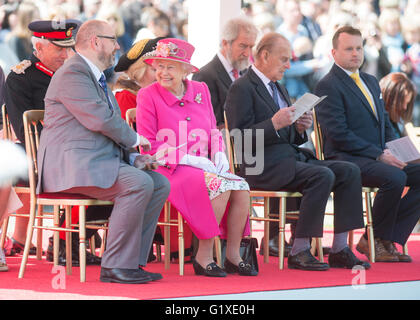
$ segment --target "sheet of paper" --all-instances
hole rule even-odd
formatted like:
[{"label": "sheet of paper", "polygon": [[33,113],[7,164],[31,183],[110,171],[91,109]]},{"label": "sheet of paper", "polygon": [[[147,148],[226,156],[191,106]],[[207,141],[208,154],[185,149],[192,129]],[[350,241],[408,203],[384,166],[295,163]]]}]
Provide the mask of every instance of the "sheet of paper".
[{"label": "sheet of paper", "polygon": [[239,180],[244,180],[243,178],[234,174],[229,172],[224,172],[226,173],[222,173],[216,174],[230,180],[236,180],[241,181]]},{"label": "sheet of paper", "polygon": [[320,97],[310,93],[306,93],[296,101],[293,105],[296,109],[294,115],[293,122],[294,122],[299,118],[306,112],[310,111],[311,110],[318,104],[328,96],[324,96]]},{"label": "sheet of paper", "polygon": [[401,161],[406,162],[406,163],[415,161],[420,159],[420,154],[418,148],[408,136],[406,136],[401,138],[390,141],[386,143],[386,147],[390,150],[393,155]]},{"label": "sheet of paper", "polygon": [[162,158],[170,152],[174,151],[186,145],[188,143],[186,142],[182,144],[177,146],[178,147],[167,147],[169,148],[159,150],[152,156],[154,161],[156,161]]}]

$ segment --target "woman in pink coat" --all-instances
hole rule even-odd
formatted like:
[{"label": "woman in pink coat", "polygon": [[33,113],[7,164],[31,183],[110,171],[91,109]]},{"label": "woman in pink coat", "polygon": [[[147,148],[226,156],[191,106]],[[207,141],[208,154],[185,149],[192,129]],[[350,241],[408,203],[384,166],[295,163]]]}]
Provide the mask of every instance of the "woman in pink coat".
[{"label": "woman in pink coat", "polygon": [[[234,179],[221,177],[228,176],[229,163],[224,152],[223,136],[217,129],[209,92],[205,83],[186,80],[186,75],[199,69],[189,64],[194,47],[186,41],[170,38],[159,41],[155,50],[145,55],[144,62],[152,65],[156,70],[157,82],[140,90],[137,99],[137,128],[140,134],[144,135],[152,144],[151,154],[157,154],[167,165],[158,167],[157,171],[167,177],[171,184],[171,192],[168,199],[181,213],[199,240],[199,248],[193,263],[194,270],[197,275],[224,277],[227,273],[238,273],[242,275],[257,275],[256,271],[242,261],[239,252],[240,243],[243,236],[249,234],[249,186],[244,180],[238,177]],[[214,237],[219,235],[227,240],[225,268],[226,272],[213,261],[213,249]]]}]

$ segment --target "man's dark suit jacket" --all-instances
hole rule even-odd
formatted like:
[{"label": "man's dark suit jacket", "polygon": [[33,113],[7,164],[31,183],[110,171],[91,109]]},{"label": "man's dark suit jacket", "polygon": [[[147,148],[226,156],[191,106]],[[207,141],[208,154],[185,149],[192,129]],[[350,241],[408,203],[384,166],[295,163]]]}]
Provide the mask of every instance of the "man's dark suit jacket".
[{"label": "man's dark suit jacket", "polygon": [[[295,175],[295,168],[297,159],[302,159],[302,157],[313,157],[313,155],[297,146],[304,143],[308,140],[306,133],[302,136],[297,132],[294,125],[276,131],[272,123],[271,118],[279,109],[262,81],[250,67],[247,73],[234,82],[231,86],[228,93],[226,101],[226,110],[228,125],[230,130],[237,128],[244,132],[243,129],[250,129],[253,137],[253,146],[252,150],[244,150],[242,143],[242,150],[238,150],[239,144],[235,144],[236,153],[241,152],[243,160],[245,153],[256,152],[261,152],[262,147],[264,147],[264,170],[262,174],[258,175],[246,175],[245,169],[256,165],[244,163],[240,165],[240,175],[246,176],[247,180],[251,187],[272,190],[276,190],[286,185],[294,179]],[[288,105],[292,105],[286,90],[283,86],[278,85],[278,89]],[[255,146],[256,136],[264,132],[264,146],[259,146]],[[257,129],[263,129],[259,133]]]},{"label": "man's dark suit jacket", "polygon": [[211,94],[211,100],[214,112],[218,126],[224,123],[224,106],[226,98],[227,93],[232,81],[230,77],[217,55],[210,61],[210,62],[201,68],[199,72],[193,75],[192,80],[198,81],[205,82],[207,85]]},{"label": "man's dark suit jacket", "polygon": [[324,143],[324,152],[326,159],[334,159],[351,161],[363,165],[365,159],[375,159],[382,153],[385,148],[385,143],[396,138],[391,125],[388,114],[385,109],[380,88],[376,78],[361,71],[360,76],[371,92],[376,107],[377,117],[374,114],[367,100],[355,83],[341,68],[334,64],[330,71],[317,85],[314,93],[319,96],[327,95],[328,96],[319,106],[315,107],[317,118],[322,128],[323,139]]}]

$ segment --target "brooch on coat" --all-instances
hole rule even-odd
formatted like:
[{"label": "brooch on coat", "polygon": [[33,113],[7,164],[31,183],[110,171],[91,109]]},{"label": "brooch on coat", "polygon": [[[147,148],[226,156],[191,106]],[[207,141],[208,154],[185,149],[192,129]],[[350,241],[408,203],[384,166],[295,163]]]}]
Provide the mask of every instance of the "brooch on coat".
[{"label": "brooch on coat", "polygon": [[197,95],[196,95],[194,100],[196,103],[201,104],[202,102],[202,97],[201,93],[197,93]]}]

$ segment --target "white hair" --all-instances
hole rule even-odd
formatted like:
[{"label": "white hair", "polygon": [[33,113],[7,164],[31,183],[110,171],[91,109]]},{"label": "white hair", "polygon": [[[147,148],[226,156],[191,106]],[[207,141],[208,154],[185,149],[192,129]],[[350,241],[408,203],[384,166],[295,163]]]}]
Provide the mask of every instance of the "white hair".
[{"label": "white hair", "polygon": [[222,41],[225,40],[229,42],[235,41],[239,35],[239,34],[242,29],[245,33],[250,34],[257,36],[258,30],[251,20],[245,17],[240,16],[227,21],[222,30],[220,39],[221,39],[220,45],[222,45]]},{"label": "white hair", "polygon": [[31,42],[33,47],[36,52],[37,48],[36,50],[36,44],[39,43],[44,44],[42,45],[47,45],[49,44],[49,40],[32,36],[31,38]]}]

